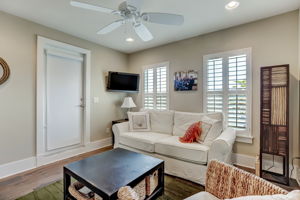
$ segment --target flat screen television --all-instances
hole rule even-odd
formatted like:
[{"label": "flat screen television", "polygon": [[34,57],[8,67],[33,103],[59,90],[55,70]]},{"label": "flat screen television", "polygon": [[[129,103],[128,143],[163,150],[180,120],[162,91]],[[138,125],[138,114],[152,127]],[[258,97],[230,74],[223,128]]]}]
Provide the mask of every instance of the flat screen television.
[{"label": "flat screen television", "polygon": [[107,91],[129,92],[138,92],[139,90],[139,79],[140,75],[138,74],[127,73],[119,72],[109,72],[107,86]]}]

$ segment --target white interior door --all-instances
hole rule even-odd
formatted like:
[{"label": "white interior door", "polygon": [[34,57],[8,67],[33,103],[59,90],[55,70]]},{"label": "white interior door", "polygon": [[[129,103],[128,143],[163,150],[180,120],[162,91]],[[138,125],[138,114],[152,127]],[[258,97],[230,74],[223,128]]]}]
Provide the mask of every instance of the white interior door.
[{"label": "white interior door", "polygon": [[46,129],[46,149],[49,151],[80,144],[82,143],[83,135],[83,108],[84,110],[83,102],[83,57],[68,56],[68,55],[53,51],[46,51],[46,115],[45,119]]}]

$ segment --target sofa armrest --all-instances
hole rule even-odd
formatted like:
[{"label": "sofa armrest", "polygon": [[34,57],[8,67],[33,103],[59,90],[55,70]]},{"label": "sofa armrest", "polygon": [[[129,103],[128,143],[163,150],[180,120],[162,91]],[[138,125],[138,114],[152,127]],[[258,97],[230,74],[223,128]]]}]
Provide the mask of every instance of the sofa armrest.
[{"label": "sofa armrest", "polygon": [[229,163],[231,162],[231,158],[232,148],[236,138],[236,131],[232,128],[228,128],[224,130],[219,137],[214,140],[211,145],[208,154],[208,162],[211,160],[215,159],[224,162]]},{"label": "sofa armrest", "polygon": [[129,122],[124,122],[116,124],[115,123],[112,127],[112,129],[114,136],[114,148],[120,147],[119,146],[119,141],[120,133],[124,132],[128,132],[129,130]]}]

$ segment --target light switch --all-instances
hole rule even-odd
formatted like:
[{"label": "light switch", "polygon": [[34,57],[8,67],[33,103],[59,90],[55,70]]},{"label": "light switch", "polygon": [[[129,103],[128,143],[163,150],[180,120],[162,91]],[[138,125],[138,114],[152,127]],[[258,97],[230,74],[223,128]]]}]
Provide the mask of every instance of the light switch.
[{"label": "light switch", "polygon": [[99,97],[94,97],[94,103],[99,103]]}]

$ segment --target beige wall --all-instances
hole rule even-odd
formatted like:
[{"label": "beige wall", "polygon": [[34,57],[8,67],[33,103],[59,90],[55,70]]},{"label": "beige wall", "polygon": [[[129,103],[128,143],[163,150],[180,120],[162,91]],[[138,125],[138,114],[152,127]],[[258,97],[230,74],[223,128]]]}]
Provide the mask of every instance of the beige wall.
[{"label": "beige wall", "polygon": [[[293,149],[293,155],[299,154],[299,131],[298,127],[299,123],[298,116],[299,112],[298,63],[298,11],[294,11],[289,13],[255,22],[212,33],[185,40],[167,45],[135,53],[129,56],[129,68],[131,72],[137,72],[142,73],[142,66],[168,61],[170,61],[170,109],[183,111],[202,112],[202,69],[203,55],[225,51],[238,49],[252,47],[253,91],[252,106],[252,133],[254,136],[254,140],[253,144],[236,143],[234,151],[240,154],[244,154],[254,156],[259,152],[259,129],[260,85],[260,66],[266,66],[284,64],[290,64],[290,119],[291,145]],[[185,70],[192,69],[199,71],[199,87],[197,92],[175,92],[173,88],[173,75],[175,71]],[[136,101],[141,107],[141,94],[136,96]]]},{"label": "beige wall", "polygon": [[[98,96],[100,100],[99,104],[91,104],[91,140],[93,141],[109,137],[105,130],[110,124],[111,120],[123,117],[123,113],[119,107],[124,94],[112,93],[105,92],[104,74],[110,70],[140,72],[143,66],[161,62],[170,61],[170,108],[176,110],[198,112],[202,112],[202,63],[203,55],[248,47],[252,47],[253,69],[253,87],[252,132],[255,138],[253,144],[247,144],[239,143],[235,145],[234,152],[254,156],[259,152],[259,67],[264,66],[290,63],[291,80],[290,95],[290,116],[291,144],[294,155],[300,155],[299,118],[299,99],[300,53],[298,49],[298,38],[300,47],[300,19],[299,11],[295,11],[286,14],[212,33],[174,43],[128,55],[95,44],[8,14],[0,12],[0,57],[4,58],[10,66],[11,72],[11,77],[6,83],[0,86],[0,164],[35,156],[35,139],[36,135],[35,128],[36,52],[36,36],[39,35],[88,49],[92,51],[91,97]],[[197,92],[174,92],[172,80],[175,70],[194,69],[199,71],[199,88]],[[137,104],[141,107],[141,93],[135,97]]]},{"label": "beige wall", "polygon": [[91,74],[91,97],[97,96],[100,97],[100,104],[95,104],[91,103],[91,140],[93,141],[109,137],[111,135],[106,133],[106,129],[110,124],[112,119],[117,119],[123,116],[119,107],[124,94],[113,93],[105,92],[104,74],[110,70],[127,71],[127,55],[60,32],[8,14],[0,12],[0,57],[4,58],[10,66],[11,72],[11,77],[6,83],[0,86],[0,164],[35,156],[36,148],[35,116],[36,74],[36,53],[37,35],[39,35],[74,45],[91,50],[91,63],[92,67]]}]

